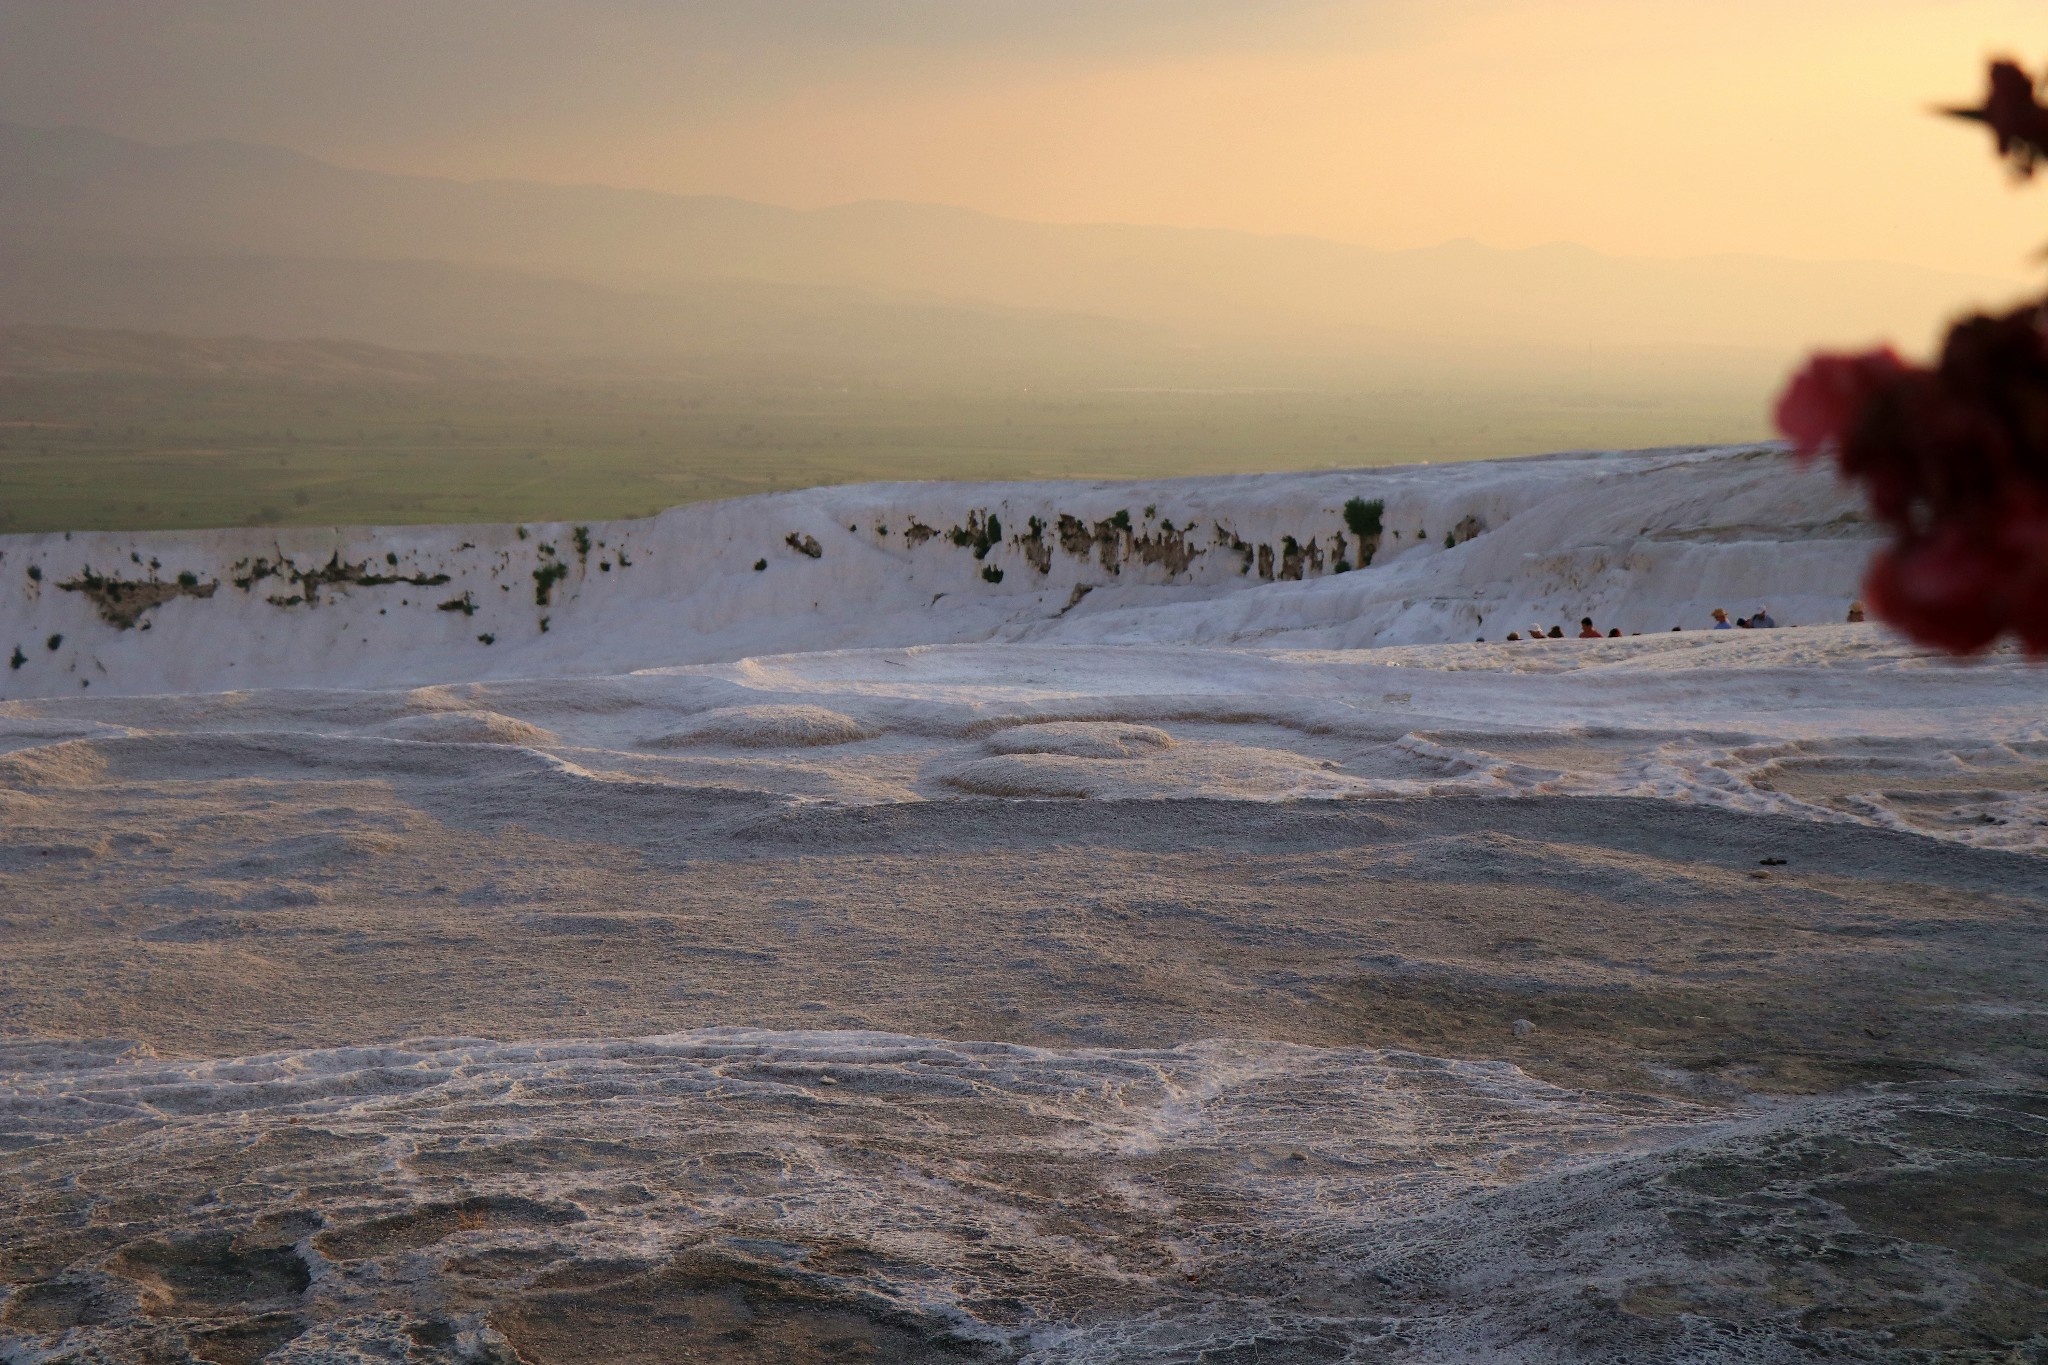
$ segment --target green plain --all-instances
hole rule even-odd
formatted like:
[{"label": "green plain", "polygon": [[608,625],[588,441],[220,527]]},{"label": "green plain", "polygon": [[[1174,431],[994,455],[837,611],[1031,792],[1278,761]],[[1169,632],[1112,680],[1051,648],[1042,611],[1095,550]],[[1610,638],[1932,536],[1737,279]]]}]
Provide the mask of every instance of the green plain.
[{"label": "green plain", "polygon": [[0,379],[0,531],[579,520],[637,516],[682,503],[828,484],[876,480],[1156,477],[1460,460],[1571,449],[1746,441],[1764,436],[1762,396],[1739,386],[1665,397],[1533,388],[1457,394],[1437,392],[934,391],[748,386],[678,381],[335,385],[98,376]]}]

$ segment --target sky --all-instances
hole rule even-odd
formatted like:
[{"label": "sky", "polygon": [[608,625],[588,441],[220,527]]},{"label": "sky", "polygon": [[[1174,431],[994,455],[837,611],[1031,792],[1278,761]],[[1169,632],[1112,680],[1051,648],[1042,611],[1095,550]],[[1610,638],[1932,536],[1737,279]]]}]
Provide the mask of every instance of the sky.
[{"label": "sky", "polygon": [[502,177],[723,194],[805,208],[872,198],[944,203],[1047,221],[1140,222],[1312,235],[1389,249],[1469,238],[1508,248],[1565,240],[1616,254],[1670,257],[1732,252],[1800,258],[1888,260],[2018,279],[2035,273],[2048,231],[2048,185],[2028,193],[1994,165],[1982,130],[1929,115],[1932,105],[1975,101],[1988,55],[2048,61],[2048,0],[0,0],[0,121],[85,126],[157,143],[219,138],[279,144],[352,166],[468,178]]}]

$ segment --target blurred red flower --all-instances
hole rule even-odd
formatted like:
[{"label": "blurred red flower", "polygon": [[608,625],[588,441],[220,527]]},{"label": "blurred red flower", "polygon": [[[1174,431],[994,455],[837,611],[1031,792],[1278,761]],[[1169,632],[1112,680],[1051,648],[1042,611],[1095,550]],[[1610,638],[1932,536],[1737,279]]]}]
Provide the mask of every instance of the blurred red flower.
[{"label": "blurred red flower", "polygon": [[[1981,651],[2009,632],[2033,655],[2048,655],[2048,329],[2048,299],[1998,316],[1970,316],[1951,327],[1935,367],[1912,366],[1887,349],[1856,355],[1817,354],[1792,378],[1776,407],[1775,420],[1803,462],[1831,452],[1843,477],[1862,484],[1874,515],[1892,530],[1892,543],[1871,563],[1863,593],[1873,613],[1923,643],[1958,654]],[[2036,81],[2017,63],[2003,59],[1990,65],[1990,87],[1981,108],[1945,111],[1989,126],[2000,154],[2025,178],[2048,156],[2048,109],[2038,100]]]},{"label": "blurred red flower", "polygon": [[2010,631],[2033,653],[2048,654],[2048,338],[2040,305],[2030,305],[2006,315],[1971,317],[1951,328],[1940,362],[1934,369],[1909,365],[1887,349],[1856,356],[1818,355],[1792,380],[1777,405],[1776,420],[1803,461],[1831,452],[1842,475],[1863,485],[1874,513],[1893,532],[1893,542],[1873,563],[1863,589],[1873,613],[1923,643],[1955,653],[1979,652]]}]

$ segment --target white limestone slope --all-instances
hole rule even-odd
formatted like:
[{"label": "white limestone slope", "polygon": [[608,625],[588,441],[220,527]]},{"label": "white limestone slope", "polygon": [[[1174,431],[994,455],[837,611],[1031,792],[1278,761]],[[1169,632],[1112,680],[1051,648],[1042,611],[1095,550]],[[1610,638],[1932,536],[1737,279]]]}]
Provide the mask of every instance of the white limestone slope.
[{"label": "white limestone slope", "polygon": [[[1716,604],[1741,613],[1766,602],[1784,624],[1839,621],[1873,545],[1852,494],[1768,448],[1571,454],[1471,464],[1138,482],[859,484],[677,508],[650,519],[588,525],[250,529],[0,536],[0,699],[296,687],[374,688],[458,681],[578,676],[836,649],[993,641],[1341,648],[1466,641],[1590,616],[1630,633],[1703,628]],[[1352,498],[1383,502],[1383,533],[1370,548],[1346,525],[1343,507]]]}]

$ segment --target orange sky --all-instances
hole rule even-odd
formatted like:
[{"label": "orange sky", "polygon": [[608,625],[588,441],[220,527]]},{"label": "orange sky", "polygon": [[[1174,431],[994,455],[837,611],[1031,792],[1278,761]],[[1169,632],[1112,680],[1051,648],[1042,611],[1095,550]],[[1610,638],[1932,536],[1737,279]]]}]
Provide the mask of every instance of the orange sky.
[{"label": "orange sky", "polygon": [[1884,259],[1997,275],[2022,275],[2048,232],[2048,190],[2016,192],[1991,160],[1981,131],[1927,115],[1929,104],[1976,97],[1988,53],[2048,59],[2048,5],[2038,0],[1264,0],[1042,0],[678,0],[442,0],[425,7],[388,0],[190,0],[164,8],[139,0],[1,1],[0,118],[84,124],[157,140],[217,135],[276,142],[360,165],[443,174],[589,181],[814,205],[871,197],[943,202],[1038,219],[1152,222],[1312,234],[1395,248],[1469,237],[1508,247],[1563,240],[1624,254],[1754,253]]},{"label": "orange sky", "polygon": [[599,156],[598,177],[811,205],[866,196],[941,201],[1026,217],[1196,224],[1322,235],[1385,246],[1425,245],[1464,235],[1505,247],[1564,239],[1619,253],[1669,255],[1733,251],[1893,259],[2003,275],[2048,235],[2048,196],[2016,194],[1991,162],[1980,131],[1925,114],[1928,103],[1976,95],[1985,53],[2008,45],[2048,53],[2048,4],[1982,0],[1945,4],[1812,0],[1528,0],[1478,7],[1390,49],[1343,42],[1340,26],[1327,47],[1185,54],[1109,65],[979,56],[909,86],[847,77],[709,127],[646,133]]}]

